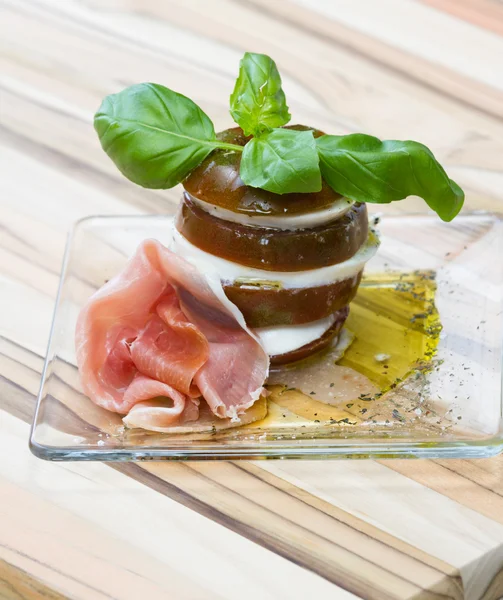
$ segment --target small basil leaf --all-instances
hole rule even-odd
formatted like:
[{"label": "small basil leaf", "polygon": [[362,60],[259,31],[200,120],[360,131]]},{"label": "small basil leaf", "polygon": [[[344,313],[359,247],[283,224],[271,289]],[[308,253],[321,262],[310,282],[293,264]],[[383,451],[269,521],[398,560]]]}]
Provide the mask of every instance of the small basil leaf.
[{"label": "small basil leaf", "polygon": [[275,129],[258,137],[253,138],[245,145],[241,161],[240,170],[241,179],[247,185],[264,189],[277,194],[317,192],[321,190],[322,183],[316,146],[312,131],[300,131],[289,129]]},{"label": "small basil leaf", "polygon": [[363,134],[352,134],[345,136],[324,135],[316,140],[320,159],[320,167],[324,179],[335,191],[355,201],[373,203],[388,203],[405,198],[410,195],[416,195],[424,199],[429,206],[445,221],[450,221],[459,213],[464,201],[464,192],[454,181],[450,180],[444,170],[427,147],[419,143],[411,141],[381,141],[377,138]]},{"label": "small basil leaf", "polygon": [[281,86],[281,78],[275,63],[272,59],[262,54],[246,53],[241,60],[239,74],[235,84],[234,90],[230,98],[230,112],[234,120],[243,130],[246,135],[258,135],[264,131],[284,125],[289,122],[291,116],[288,111],[284,93]]},{"label": "small basil leaf", "polygon": [[192,100],[161,85],[149,83],[144,83],[129,87],[117,94],[107,96],[95,116],[94,125],[103,148],[122,173],[133,182],[147,188],[170,188],[182,181],[217,145],[214,128],[210,119]]}]

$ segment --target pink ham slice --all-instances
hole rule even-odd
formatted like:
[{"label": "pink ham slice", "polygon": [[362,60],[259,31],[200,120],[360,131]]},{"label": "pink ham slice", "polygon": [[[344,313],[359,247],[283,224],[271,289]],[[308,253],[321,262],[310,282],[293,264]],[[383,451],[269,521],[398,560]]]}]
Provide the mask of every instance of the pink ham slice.
[{"label": "pink ham slice", "polygon": [[147,323],[140,335],[131,343],[130,350],[131,358],[134,364],[139,371],[155,380],[168,382],[179,391],[192,397],[200,396],[199,390],[192,382],[195,372],[207,361],[209,354],[209,345],[202,333],[187,319],[181,310],[175,291],[171,287],[170,294],[164,293],[163,297],[156,306],[156,314]]},{"label": "pink ham slice", "polygon": [[260,395],[268,372],[269,358],[257,340],[247,328],[241,313],[225,296],[218,277],[202,274],[192,265],[154,240],[147,240],[141,244],[122,272],[94,294],[80,313],[76,331],[76,355],[84,392],[99,406],[126,415],[135,404],[157,397],[167,398],[163,418],[164,424],[196,420],[198,402],[193,399],[202,394],[214,414],[222,418],[235,418],[253,404]]}]

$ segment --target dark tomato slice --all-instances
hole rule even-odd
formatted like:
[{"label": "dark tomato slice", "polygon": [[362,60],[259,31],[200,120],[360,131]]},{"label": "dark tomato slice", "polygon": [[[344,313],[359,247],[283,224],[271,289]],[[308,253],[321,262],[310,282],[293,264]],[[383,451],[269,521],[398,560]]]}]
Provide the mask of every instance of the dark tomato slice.
[{"label": "dark tomato slice", "polygon": [[246,266],[273,271],[300,271],[324,267],[342,262],[352,257],[365,242],[368,232],[368,220],[366,204],[355,204],[341,217],[327,224],[310,229],[284,230],[248,226],[220,219],[206,212],[184,193],[184,200],[176,220],[176,226],[179,232],[194,245],[211,254]]},{"label": "dark tomato slice", "polygon": [[253,328],[280,325],[290,325],[306,323],[324,318],[345,307],[355,296],[362,276],[362,272],[356,276],[331,284],[314,287],[289,289],[249,285],[237,283],[223,285],[227,296],[242,312],[248,326]]},{"label": "dark tomato slice", "polygon": [[[186,190],[196,198],[231,211],[245,214],[286,216],[308,213],[330,207],[336,201],[340,200],[341,196],[335,192],[324,182],[320,192],[312,193],[299,193],[279,195],[257,188],[253,188],[245,185],[239,175],[240,164],[242,153],[240,152],[219,149],[213,152],[193,170],[183,183]],[[245,136],[240,128],[233,128],[218,134],[219,139],[226,142],[244,146],[249,139]],[[306,130],[311,128],[300,125],[293,125],[286,128]],[[315,137],[324,134],[319,131],[313,130]]]}]

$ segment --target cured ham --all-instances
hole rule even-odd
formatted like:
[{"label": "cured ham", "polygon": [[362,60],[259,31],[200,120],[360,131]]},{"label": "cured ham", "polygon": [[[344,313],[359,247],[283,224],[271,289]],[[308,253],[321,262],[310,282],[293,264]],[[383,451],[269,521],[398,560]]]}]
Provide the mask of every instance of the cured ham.
[{"label": "cured ham", "polygon": [[76,355],[84,391],[96,404],[125,416],[137,404],[153,400],[163,426],[193,421],[198,418],[199,396],[203,396],[212,412],[220,418],[236,419],[260,397],[268,371],[269,359],[257,339],[247,327],[240,312],[225,296],[218,277],[200,273],[193,265],[154,240],[145,240],[122,272],[106,284],[92,296],[79,315],[76,332]]},{"label": "cured ham", "polygon": [[266,397],[262,397],[236,419],[226,418],[216,418],[206,403],[201,403],[197,421],[183,420],[173,423],[164,402],[157,399],[150,400],[136,404],[130,411],[123,420],[126,425],[131,428],[140,428],[162,433],[177,434],[207,434],[211,436],[220,431],[239,426],[247,425],[265,418],[268,412]]},{"label": "cured ham", "polygon": [[201,394],[192,382],[194,375],[203,365],[207,361],[209,354],[209,345],[202,332],[186,318],[180,307],[176,294],[172,292],[157,304],[156,313],[146,324],[139,336],[131,343],[130,350],[131,358],[139,371],[155,380],[168,382],[177,390],[192,397],[197,397]]}]

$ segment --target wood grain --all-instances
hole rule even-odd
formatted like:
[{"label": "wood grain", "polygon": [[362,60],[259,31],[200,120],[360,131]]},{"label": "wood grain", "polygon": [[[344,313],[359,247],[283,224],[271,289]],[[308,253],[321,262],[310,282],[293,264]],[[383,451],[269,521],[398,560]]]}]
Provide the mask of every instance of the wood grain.
[{"label": "wood grain", "polygon": [[[180,190],[146,191],[126,182],[103,154],[92,128],[92,116],[104,95],[137,81],[158,81],[194,98],[214,119],[218,130],[230,124],[226,102],[244,49],[270,53],[279,64],[294,119],[333,132],[364,131],[385,138],[415,138],[431,146],[454,178],[467,190],[467,207],[502,211],[503,189],[503,10],[500,2],[488,0],[274,0],[164,0],[0,0],[0,453],[0,598],[170,598],[177,599],[292,598],[444,599],[497,600],[503,596],[503,460],[461,461],[248,462],[208,464],[47,464],[30,455],[26,441],[38,388],[67,231],[74,221],[90,214],[132,214],[172,212]],[[422,202],[413,199],[385,209],[398,212],[424,209]],[[82,293],[91,288],[82,278]]]},{"label": "wood grain", "polygon": [[15,567],[0,559],[0,598],[7,600],[36,600],[40,598],[45,598],[48,600],[63,600],[64,596],[46,586],[42,583],[29,575],[27,572]]},{"label": "wood grain", "polygon": [[475,25],[494,32],[498,34],[503,34],[503,7],[500,2],[493,0],[420,0],[423,2],[435,8],[440,11],[444,11]]}]

